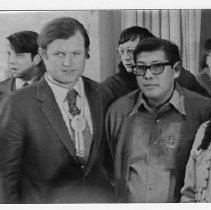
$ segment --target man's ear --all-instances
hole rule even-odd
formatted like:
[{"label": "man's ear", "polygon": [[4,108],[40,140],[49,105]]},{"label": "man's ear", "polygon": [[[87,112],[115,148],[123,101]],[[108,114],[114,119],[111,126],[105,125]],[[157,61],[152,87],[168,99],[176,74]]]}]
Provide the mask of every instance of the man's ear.
[{"label": "man's ear", "polygon": [[39,65],[40,61],[41,63],[41,58],[39,54],[36,54],[33,58],[33,62],[36,66]]},{"label": "man's ear", "polygon": [[173,66],[174,72],[174,77],[175,79],[179,77],[180,73],[180,71],[182,67],[181,61],[177,61]]},{"label": "man's ear", "polygon": [[47,54],[46,50],[45,50],[41,48],[39,48],[38,51],[39,54],[43,60],[46,60],[47,58]]}]

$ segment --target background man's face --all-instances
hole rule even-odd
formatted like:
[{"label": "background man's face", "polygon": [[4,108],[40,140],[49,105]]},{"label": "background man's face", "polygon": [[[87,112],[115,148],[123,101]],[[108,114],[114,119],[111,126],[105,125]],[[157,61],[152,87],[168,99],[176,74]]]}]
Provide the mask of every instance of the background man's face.
[{"label": "background man's face", "polygon": [[31,53],[17,53],[9,46],[8,45],[7,53],[8,57],[7,61],[8,67],[11,72],[11,74],[15,77],[19,77],[30,69],[35,66],[35,65],[31,56]]},{"label": "background man's face", "polygon": [[84,42],[84,38],[80,32],[76,32],[76,34],[72,36],[67,39],[57,39],[48,45],[47,49],[43,58],[46,66],[47,72],[51,75],[53,79],[64,86],[68,87],[74,85],[75,85],[78,80],[78,78],[82,75],[84,71],[86,58]]},{"label": "background man's face", "polygon": [[[140,88],[148,99],[156,101],[162,103],[166,101],[171,95],[174,88],[174,79],[178,77],[179,75],[179,71],[175,72],[175,70],[172,66],[168,65],[164,67],[164,72],[158,75],[154,75],[150,70],[151,69],[147,69],[145,76],[137,76],[137,81]],[[137,55],[137,61],[136,63],[140,65],[150,65],[158,63],[162,63],[169,62],[166,58],[164,51],[160,50],[155,50],[157,51],[147,52],[141,52],[141,53]]]},{"label": "background man's face", "polygon": [[136,39],[132,41],[131,40],[122,44],[119,45],[119,48],[123,48],[121,49],[125,52],[123,53],[125,54],[121,55],[121,59],[123,64],[127,71],[128,72],[132,72],[132,70],[131,66],[134,65],[133,54],[134,53],[127,53],[127,50],[129,50],[128,52],[132,50],[133,52],[135,49],[135,48],[137,45],[139,41],[139,38]]}]

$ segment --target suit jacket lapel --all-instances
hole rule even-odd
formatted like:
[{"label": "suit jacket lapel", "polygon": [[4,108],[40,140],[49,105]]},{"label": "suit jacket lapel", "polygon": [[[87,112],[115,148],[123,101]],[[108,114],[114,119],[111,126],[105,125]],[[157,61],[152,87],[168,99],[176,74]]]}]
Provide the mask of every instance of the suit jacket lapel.
[{"label": "suit jacket lapel", "polygon": [[85,94],[87,98],[91,116],[93,127],[93,141],[92,145],[90,149],[90,153],[88,163],[86,168],[85,169],[87,174],[94,162],[98,152],[98,149],[100,145],[100,143],[102,128],[101,129],[102,124],[101,119],[102,115],[100,107],[101,107],[98,93],[97,92],[98,85],[94,83],[85,77],[83,77],[84,84],[84,88]]},{"label": "suit jacket lapel", "polygon": [[76,160],[75,154],[75,150],[74,145],[65,123],[62,116],[61,112],[58,106],[52,91],[48,84],[47,83],[44,78],[39,82],[39,84],[37,90],[37,99],[39,100],[40,104],[41,110],[60,138],[60,139],[66,148],[69,152],[75,159]]}]

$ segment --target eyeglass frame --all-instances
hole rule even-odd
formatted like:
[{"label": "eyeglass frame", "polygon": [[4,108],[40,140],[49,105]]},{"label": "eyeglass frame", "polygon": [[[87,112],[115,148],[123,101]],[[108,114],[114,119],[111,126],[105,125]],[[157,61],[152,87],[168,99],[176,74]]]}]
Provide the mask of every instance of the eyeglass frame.
[{"label": "eyeglass frame", "polygon": [[[125,51],[127,55],[133,56],[135,49],[136,48],[129,48],[131,47],[125,48],[117,47],[119,48],[115,48],[115,52],[116,54],[121,56],[125,54]],[[123,51],[123,53],[120,53],[120,49],[124,50]],[[128,50],[131,50],[133,52],[128,53]]]},{"label": "eyeglass frame", "polygon": [[[162,62],[149,65],[142,65],[136,64],[132,66],[132,70],[134,74],[134,75],[139,76],[145,76],[146,74],[146,72],[149,68],[151,72],[153,75],[159,75],[163,73],[165,68],[165,66],[170,65],[171,65],[172,67],[173,63],[169,61],[167,62]],[[144,69],[145,67],[144,72],[145,73],[141,74],[139,74],[141,73],[137,74],[137,70],[134,69],[137,69],[137,66],[142,66]],[[161,69],[162,70],[158,73],[153,71],[152,68],[153,66],[157,66],[155,65],[160,65]]]}]

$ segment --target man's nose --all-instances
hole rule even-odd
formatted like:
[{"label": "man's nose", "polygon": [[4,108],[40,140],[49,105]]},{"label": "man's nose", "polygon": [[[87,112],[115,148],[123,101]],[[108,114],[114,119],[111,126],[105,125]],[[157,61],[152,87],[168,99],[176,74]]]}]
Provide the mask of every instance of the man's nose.
[{"label": "man's nose", "polygon": [[66,66],[71,66],[73,62],[73,60],[72,55],[65,55],[63,62],[63,65]]},{"label": "man's nose", "polygon": [[149,67],[146,71],[144,78],[149,79],[153,78],[154,76]]}]

